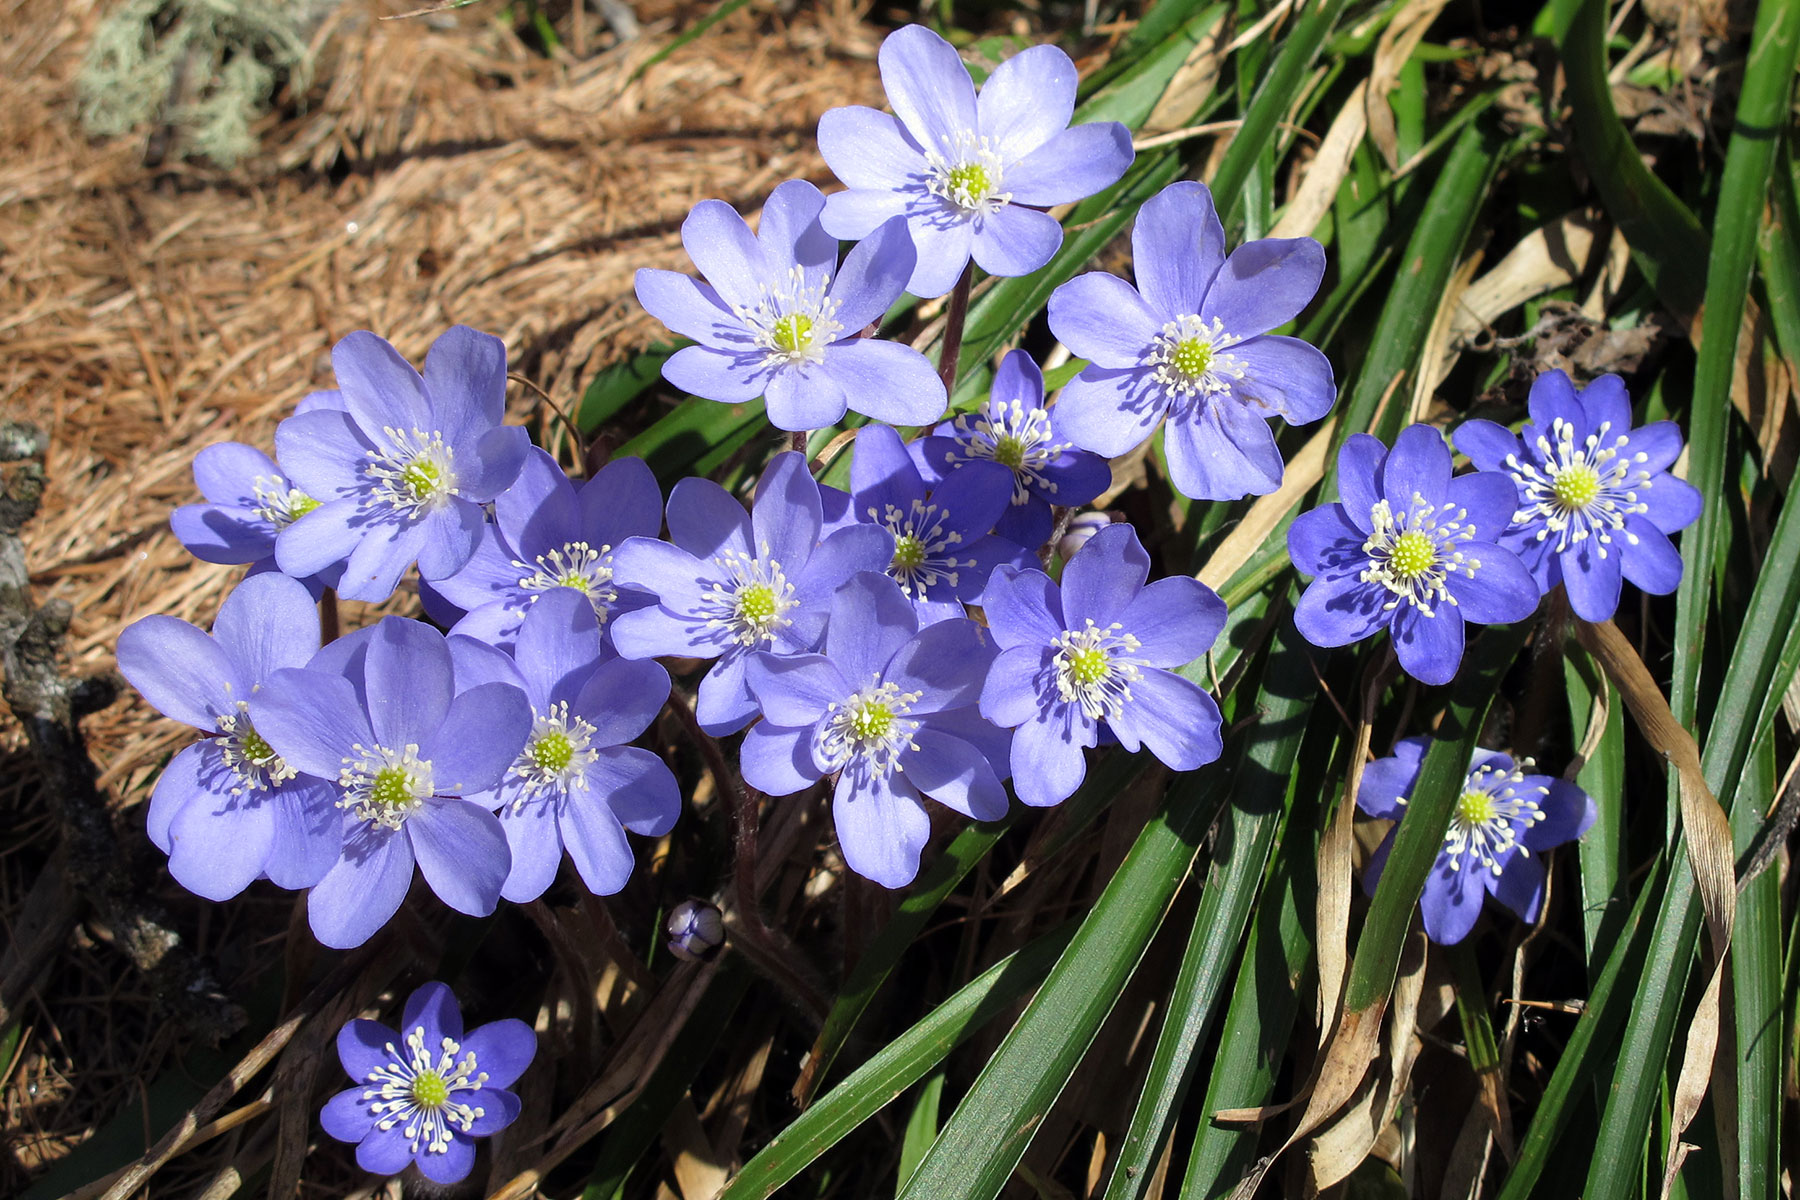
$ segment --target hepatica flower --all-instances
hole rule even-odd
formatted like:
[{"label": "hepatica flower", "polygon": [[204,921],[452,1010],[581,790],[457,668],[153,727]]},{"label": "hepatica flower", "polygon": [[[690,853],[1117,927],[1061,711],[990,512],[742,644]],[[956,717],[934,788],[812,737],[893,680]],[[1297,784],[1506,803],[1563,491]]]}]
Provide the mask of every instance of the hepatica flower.
[{"label": "hepatica flower", "polygon": [[205,737],[179,752],[163,770],[152,795],[147,822],[150,839],[170,856],[170,874],[188,890],[213,901],[229,899],[263,874],[281,887],[298,889],[314,885],[338,858],[340,827],[333,788],[324,779],[304,772],[276,751],[250,719],[250,701],[278,670],[303,665],[319,648],[319,622],[311,596],[300,583],[275,573],[246,578],[224,601],[210,636],[187,622],[168,616],[148,616],[132,624],[119,637],[118,662],[121,673],[164,715],[200,729]]},{"label": "hepatica flower", "polygon": [[[275,547],[279,533],[320,506],[320,501],[299,489],[270,457],[252,446],[236,442],[222,442],[205,447],[196,455],[192,474],[206,502],[176,507],[169,521],[176,538],[194,556],[205,562],[232,565],[251,564],[256,571],[276,570]],[[341,576],[342,562],[302,580],[315,595]]]},{"label": "hepatica flower", "polygon": [[845,240],[866,237],[894,216],[904,216],[917,250],[917,264],[905,289],[926,298],[950,291],[971,258],[991,275],[1025,275],[1047,264],[1062,244],[1059,222],[1037,209],[1083,199],[1117,182],[1133,159],[1129,131],[1116,121],[1070,126],[1077,84],[1075,65],[1061,49],[1047,45],[1031,47],[1000,63],[978,92],[953,46],[929,29],[912,24],[887,36],[877,58],[893,116],[860,106],[831,109],[822,116],[817,136],[823,158],[849,190],[828,198],[822,222],[829,233]]},{"label": "hepatica flower", "polygon": [[1011,754],[1014,789],[1020,800],[1035,807],[1058,804],[1077,789],[1085,776],[1085,749],[1096,745],[1103,725],[1132,753],[1143,746],[1173,770],[1191,770],[1216,759],[1222,750],[1219,710],[1210,695],[1172,670],[1205,654],[1224,625],[1226,608],[1211,590],[1192,577],[1173,577],[1145,586],[1150,560],[1130,525],[1112,525],[1093,535],[1067,562],[1060,587],[1037,569],[997,571],[983,598],[983,610],[1000,651],[981,690],[980,712],[995,725],[1014,730]]},{"label": "hepatica flower", "polygon": [[357,1165],[376,1174],[395,1175],[414,1163],[427,1178],[444,1185],[465,1179],[475,1163],[475,1138],[490,1136],[514,1122],[520,1111],[520,1100],[509,1090],[535,1056],[536,1036],[528,1024],[516,1019],[499,1020],[466,1032],[452,989],[440,982],[429,982],[409,995],[398,1031],[371,1020],[352,1020],[341,1029],[336,1042],[341,1063],[356,1085],[333,1096],[320,1111],[321,1126],[333,1139],[357,1145]]},{"label": "hepatica flower", "polygon": [[524,429],[504,426],[505,346],[496,338],[459,325],[436,339],[420,375],[384,340],[360,330],[335,345],[332,358],[346,409],[317,407],[289,418],[276,429],[277,453],[295,487],[318,505],[279,531],[274,552],[283,572],[303,578],[344,562],[340,591],[346,598],[378,602],[389,597],[403,571],[416,561],[423,576],[434,581],[456,573],[473,556],[484,525],[483,505],[498,496],[517,477],[529,443]]},{"label": "hepatica flower", "polygon": [[662,522],[662,496],[654,476],[642,458],[618,458],[577,488],[547,452],[534,446],[528,453],[517,481],[494,500],[494,521],[484,527],[478,549],[462,570],[434,585],[441,597],[467,612],[451,630],[509,649],[524,615],[544,596],[563,591],[581,596],[604,636],[614,614],[648,604],[650,598],[622,587],[614,578],[613,551],[631,536],[656,537]]},{"label": "hepatica flower", "polygon": [[1060,428],[1076,445],[1108,457],[1121,455],[1148,437],[1166,414],[1165,450],[1174,487],[1193,499],[1225,500],[1270,493],[1280,486],[1284,464],[1268,421],[1276,416],[1299,425],[1325,416],[1337,394],[1330,364],[1319,350],[1296,338],[1269,334],[1298,315],[1315,294],[1325,267],[1324,250],[1310,238],[1256,240],[1224,254],[1224,234],[1209,191],[1203,184],[1178,181],[1142,205],[1131,236],[1136,288],[1105,272],[1086,273],[1055,289],[1048,306],[1050,328],[1072,352],[1092,362],[1060,393],[1056,407]]},{"label": "hepatica flower", "polygon": [[759,652],[751,661],[747,678],[766,719],[747,732],[741,755],[745,781],[771,795],[799,792],[827,775],[835,775],[833,817],[847,865],[890,889],[914,879],[931,824],[920,797],[926,795],[975,820],[994,820],[1006,813],[1007,798],[994,764],[1006,762],[1006,737],[983,724],[975,707],[994,648],[982,628],[965,618],[920,628],[911,604],[892,580],[867,572],[846,583],[833,599],[823,653],[783,657]]},{"label": "hepatica flower", "polygon": [[1005,356],[996,372],[989,397],[979,410],[939,425],[932,435],[909,446],[926,479],[936,484],[967,463],[990,461],[1011,469],[1014,483],[1011,503],[993,529],[1002,538],[1032,550],[1042,545],[1054,530],[1053,507],[1076,507],[1097,498],[1111,482],[1111,470],[1101,457],[1076,449],[1058,430],[1056,410],[1045,406],[1043,374],[1027,352],[1016,349]]},{"label": "hepatica flower", "polygon": [[1340,450],[1338,461],[1340,501],[1303,513],[1289,529],[1288,548],[1297,570],[1315,577],[1294,610],[1297,628],[1308,641],[1323,648],[1348,645],[1388,628],[1401,666],[1427,685],[1447,683],[1454,677],[1464,652],[1464,622],[1507,623],[1522,620],[1534,611],[1540,595],[1538,585],[1515,555],[1494,542],[1511,520],[1518,498],[1507,475],[1483,471],[1452,478],[1452,459],[1440,433],[1432,426],[1414,425],[1401,432],[1391,452],[1374,436],[1355,433]]},{"label": "hepatica flower", "polygon": [[821,540],[823,522],[819,488],[799,452],[778,455],[762,475],[750,513],[720,485],[701,478],[685,478],[672,489],[666,511],[671,544],[642,537],[627,539],[614,554],[615,579],[656,596],[658,604],[620,615],[613,625],[614,644],[624,658],[681,657],[718,660],[700,684],[695,714],[706,732],[719,736],[742,729],[757,713],[744,679],[746,657],[759,649],[788,654],[813,650],[822,638],[832,592],[858,571],[882,569],[894,554],[894,538],[883,528],[861,525],[843,527]]},{"label": "hepatica flower", "polygon": [[644,307],[671,329],[698,342],[675,353],[662,368],[666,380],[698,396],[734,404],[765,396],[769,420],[783,430],[810,430],[836,424],[849,408],[878,420],[915,425],[936,420],[945,411],[946,391],[929,360],[908,345],[858,336],[865,327],[879,320],[904,290],[917,256],[904,221],[898,218],[873,224],[837,270],[837,240],[819,224],[825,198],[812,184],[792,179],[778,186],[767,201],[755,236],[735,210],[720,200],[704,200],[692,210],[682,226],[683,245],[706,278],[705,284],[671,271],[640,269],[636,276],[636,293]]},{"label": "hepatica flower", "polygon": [[1479,469],[1510,474],[1519,489],[1519,506],[1500,544],[1516,551],[1546,592],[1563,583],[1574,611],[1586,621],[1605,621],[1616,612],[1624,578],[1653,595],[1673,592],[1682,578],[1682,559],[1668,537],[1698,519],[1703,505],[1698,490],[1667,472],[1683,448],[1677,424],[1666,420],[1633,429],[1629,397],[1620,377],[1608,374],[1578,392],[1560,369],[1537,377],[1529,396],[1530,419],[1517,434],[1491,421],[1471,420],[1457,428],[1452,439]]},{"label": "hepatica flower", "polygon": [[520,904],[538,898],[554,880],[565,846],[588,889],[598,895],[612,895],[625,886],[635,862],[625,831],[656,838],[669,831],[680,813],[680,790],[668,766],[655,754],[626,744],[643,733],[668,699],[669,674],[656,661],[601,660],[601,640],[586,600],[572,589],[558,589],[546,594],[525,614],[512,657],[471,638],[453,635],[449,640],[459,691],[489,682],[509,683],[523,691],[531,704],[532,730],[496,789],[472,799],[496,809],[511,852],[511,865],[501,895]]},{"label": "hepatica flower", "polygon": [[893,552],[884,569],[915,605],[921,625],[964,616],[963,604],[978,597],[995,567],[1005,564],[1024,565],[1033,559],[1022,546],[990,533],[1009,507],[1014,493],[1014,475],[1000,463],[976,461],[950,473],[939,486],[930,489],[896,431],[884,426],[866,426],[858,432],[852,465],[849,515],[856,521],[876,525],[893,535]]},{"label": "hepatica flower", "polygon": [[[1545,890],[1545,871],[1537,853],[1579,838],[1596,820],[1594,801],[1578,787],[1559,778],[1534,774],[1501,752],[1477,750],[1452,815],[1450,826],[1419,901],[1427,935],[1438,944],[1454,944],[1467,936],[1479,915],[1485,894],[1491,894],[1527,922],[1535,922]],[[1413,736],[1396,744],[1394,756],[1377,760],[1366,767],[1355,800],[1369,816],[1401,821],[1431,739]],[[1365,889],[1372,895],[1399,828],[1396,824],[1375,854],[1364,877]]]},{"label": "hepatica flower", "polygon": [[465,798],[494,789],[516,759],[533,725],[531,706],[519,688],[496,681],[457,692],[450,653],[441,634],[420,622],[389,616],[368,631],[327,645],[305,668],[277,671],[252,702],[251,715],[271,746],[294,767],[332,781],[343,824],[342,854],[309,895],[309,921],[318,940],[336,949],[359,945],[383,925],[405,899],[416,861],[434,892],[455,910],[482,917],[493,911],[510,868],[510,853],[498,819],[484,807]]}]

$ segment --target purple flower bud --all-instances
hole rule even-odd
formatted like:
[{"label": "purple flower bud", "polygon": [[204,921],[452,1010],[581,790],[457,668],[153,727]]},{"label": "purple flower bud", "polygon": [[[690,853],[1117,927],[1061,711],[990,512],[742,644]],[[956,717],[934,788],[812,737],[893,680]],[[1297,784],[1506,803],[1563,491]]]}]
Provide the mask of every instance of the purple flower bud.
[{"label": "purple flower bud", "polygon": [[725,942],[725,932],[721,913],[717,907],[703,900],[691,899],[682,902],[670,911],[664,923],[664,932],[668,949],[677,957],[686,961],[709,961],[719,954]]},{"label": "purple flower bud", "polygon": [[1063,535],[1057,542],[1056,554],[1066,562],[1098,533],[1113,523],[1109,514],[1104,512],[1085,512],[1076,515],[1069,523]]}]

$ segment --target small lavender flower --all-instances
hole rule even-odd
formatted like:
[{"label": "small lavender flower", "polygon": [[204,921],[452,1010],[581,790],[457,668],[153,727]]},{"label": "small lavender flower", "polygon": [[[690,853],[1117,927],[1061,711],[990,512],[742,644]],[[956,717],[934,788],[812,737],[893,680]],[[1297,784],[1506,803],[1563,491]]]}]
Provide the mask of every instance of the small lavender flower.
[{"label": "small lavender flower", "polygon": [[1076,507],[1097,498],[1111,483],[1111,470],[1103,458],[1074,448],[1058,434],[1055,410],[1044,405],[1044,380],[1039,367],[1024,350],[1008,352],[996,371],[988,400],[974,413],[962,415],[939,426],[933,434],[908,446],[926,479],[935,484],[966,463],[989,460],[1010,468],[1015,478],[1011,505],[995,524],[996,535],[1035,550],[1054,532],[1053,507]]},{"label": "small lavender flower", "polygon": [[695,395],[734,404],[765,396],[769,421],[783,430],[810,430],[837,424],[849,408],[881,421],[913,425],[931,423],[944,413],[947,393],[932,364],[913,347],[858,335],[880,319],[904,290],[917,258],[905,223],[899,216],[871,227],[837,270],[837,242],[818,222],[827,201],[813,184],[794,179],[777,186],[764,206],[758,234],[725,202],[707,199],[694,207],[683,225],[683,243],[707,282],[669,271],[640,269],[635,277],[639,303],[671,329],[700,343],[676,352],[661,369],[666,380]]},{"label": "small lavender flower", "polygon": [[493,1135],[514,1122],[521,1109],[519,1098],[508,1090],[535,1057],[536,1037],[530,1026],[518,1019],[497,1020],[466,1033],[452,989],[435,980],[418,988],[406,1000],[399,1032],[372,1020],[352,1020],[341,1028],[336,1044],[342,1066],[357,1085],[333,1096],[320,1112],[321,1128],[334,1139],[355,1145],[358,1165],[374,1174],[395,1175],[414,1163],[428,1179],[443,1185],[458,1182],[469,1174],[475,1162],[475,1139]]},{"label": "small lavender flower", "polygon": [[455,910],[480,917],[493,912],[511,865],[506,837],[495,814],[465,798],[495,789],[516,759],[533,727],[531,705],[518,687],[491,682],[457,692],[450,652],[441,633],[420,622],[390,616],[364,632],[332,642],[302,668],[277,671],[252,701],[251,716],[271,747],[296,768],[333,781],[342,823],[342,854],[309,894],[309,923],[322,944],[344,949],[363,943],[397,911],[411,883],[415,860],[438,897]]},{"label": "small lavender flower", "polygon": [[1310,238],[1256,240],[1225,256],[1223,229],[1205,184],[1178,181],[1142,205],[1131,236],[1137,288],[1106,272],[1088,272],[1055,289],[1048,306],[1050,328],[1072,352],[1092,362],[1060,394],[1056,408],[1060,428],[1077,446],[1114,458],[1146,439],[1166,414],[1169,420],[1164,443],[1173,485],[1194,499],[1227,500],[1273,492],[1280,486],[1284,465],[1268,420],[1278,416],[1295,425],[1323,417],[1337,397],[1330,363],[1320,351],[1299,339],[1268,334],[1297,316],[1316,293],[1325,267],[1324,250]]},{"label": "small lavender flower", "polygon": [[662,522],[662,494],[647,464],[640,458],[617,458],[577,488],[548,453],[533,446],[515,483],[494,500],[494,522],[485,526],[477,550],[463,569],[434,585],[438,596],[467,613],[450,630],[510,650],[522,619],[539,598],[565,589],[583,596],[601,630],[606,652],[611,652],[608,624],[614,615],[650,603],[650,597],[621,588],[613,578],[613,550],[630,536],[656,537]]},{"label": "small lavender flower", "polygon": [[1519,489],[1519,507],[1499,544],[1516,552],[1546,593],[1563,583],[1575,614],[1589,621],[1608,621],[1616,611],[1624,578],[1651,594],[1672,593],[1679,585],[1684,563],[1668,537],[1699,518],[1703,499],[1696,488],[1667,472],[1682,450],[1681,430],[1670,420],[1633,428],[1630,400],[1621,377],[1606,374],[1578,392],[1566,374],[1558,370],[1540,375],[1533,383],[1528,402],[1531,419],[1517,434],[1489,420],[1468,420],[1453,433],[1454,444],[1481,470],[1510,474]]},{"label": "small lavender flower", "polygon": [[1347,645],[1389,628],[1401,667],[1426,684],[1445,684],[1454,677],[1464,651],[1464,622],[1511,623],[1531,615],[1540,597],[1538,586],[1516,555],[1494,543],[1510,521],[1518,499],[1509,477],[1492,471],[1452,477],[1452,457],[1438,429],[1414,424],[1400,433],[1391,452],[1374,436],[1355,433],[1338,452],[1340,502],[1313,509],[1296,519],[1288,533],[1289,555],[1299,572],[1316,576],[1295,608],[1296,627],[1308,641],[1323,648]]},{"label": "small lavender flower", "polygon": [[320,505],[278,532],[274,553],[283,572],[302,578],[345,562],[339,590],[347,599],[386,600],[406,568],[417,560],[422,576],[435,581],[456,573],[473,555],[485,524],[482,507],[516,479],[529,444],[524,429],[504,426],[505,348],[499,339],[459,325],[440,336],[429,351],[422,377],[385,341],[363,330],[350,334],[333,347],[333,364],[343,393],[344,412],[317,406],[281,422],[275,437],[278,456],[295,486]]},{"label": "small lavender flower", "polygon": [[980,713],[998,727],[1015,729],[1011,757],[1015,794],[1029,806],[1060,804],[1080,786],[1085,774],[1084,749],[1096,746],[1103,725],[1132,753],[1143,746],[1174,770],[1191,770],[1216,759],[1222,750],[1217,703],[1197,685],[1171,671],[1205,654],[1225,625],[1226,607],[1209,588],[1189,576],[1170,577],[1145,587],[1150,560],[1130,525],[1113,525],[1096,533],[1066,564],[1060,587],[1039,570],[998,570],[983,597],[984,612],[1001,654],[995,659],[981,692]]},{"label": "small lavender flower", "polygon": [[[176,538],[194,556],[204,562],[231,565],[251,564],[253,574],[276,570],[275,547],[278,534],[321,503],[296,487],[278,465],[260,450],[239,442],[221,442],[203,448],[194,459],[193,476],[206,502],[176,507],[169,521]],[[324,587],[337,583],[344,564],[338,563],[302,580],[316,599]]]},{"label": "small lavender flower", "polygon": [[821,540],[823,521],[819,489],[802,454],[788,451],[776,457],[761,477],[750,513],[720,485],[701,478],[685,478],[672,489],[666,511],[672,544],[643,537],[628,538],[614,553],[615,580],[657,596],[658,604],[619,615],[611,630],[617,651],[626,658],[677,657],[718,659],[700,684],[695,713],[704,730],[718,737],[742,729],[758,710],[743,678],[747,656],[758,649],[788,654],[813,650],[823,636],[832,592],[858,571],[879,569],[892,559],[895,541],[884,528],[860,525],[840,529]]},{"label": "small lavender flower", "polygon": [[284,888],[297,889],[315,885],[337,859],[341,843],[334,791],[324,779],[300,771],[275,750],[251,720],[248,703],[277,671],[304,664],[319,648],[319,621],[311,596],[300,583],[279,574],[262,574],[243,580],[224,601],[210,635],[185,621],[162,615],[147,616],[122,631],[118,647],[119,670],[160,713],[203,730],[204,738],[182,750],[165,767],[152,794],[147,821],[150,840],[169,855],[170,873],[187,890],[215,902],[231,898],[262,875]]},{"label": "small lavender flower", "polygon": [[[1485,894],[1491,894],[1527,922],[1535,922],[1545,890],[1545,871],[1536,853],[1578,839],[1596,820],[1594,800],[1573,784],[1554,777],[1526,773],[1529,763],[1521,765],[1503,753],[1478,749],[1419,904],[1427,936],[1439,944],[1454,944],[1467,936],[1479,915]],[[1399,741],[1394,756],[1374,761],[1365,768],[1355,801],[1368,816],[1401,821],[1432,739],[1420,736]],[[1364,888],[1372,895],[1399,829],[1396,823],[1373,857],[1364,876]]]},{"label": "small lavender flower", "polygon": [[752,655],[747,679],[766,718],[745,734],[741,762],[745,782],[771,795],[793,794],[834,773],[834,821],[847,865],[889,889],[903,886],[915,878],[931,826],[921,793],[975,820],[995,820],[1007,810],[1007,797],[994,764],[1006,762],[1008,737],[982,722],[974,706],[995,649],[980,626],[964,618],[920,628],[911,604],[892,580],[870,572],[857,575],[834,595],[823,653],[781,657],[763,652]]},{"label": "small lavender flower", "polygon": [[559,588],[544,594],[525,614],[512,657],[480,641],[454,634],[448,639],[460,692],[484,683],[507,683],[523,691],[531,703],[532,731],[496,789],[469,798],[497,811],[511,854],[511,866],[500,895],[518,904],[537,899],[553,882],[565,847],[591,893],[611,896],[625,886],[636,860],[624,832],[657,838],[671,829],[680,812],[680,790],[669,767],[654,753],[625,744],[642,734],[666,702],[670,687],[668,673],[656,661],[601,660],[601,640],[587,600],[573,589]]},{"label": "small lavender flower", "polygon": [[1014,475],[1000,463],[975,460],[952,472],[936,487],[930,489],[897,432],[884,426],[866,426],[858,431],[851,471],[850,518],[886,529],[893,537],[893,554],[884,568],[913,603],[922,625],[964,616],[963,602],[974,602],[996,566],[1022,566],[1035,561],[1028,549],[990,532],[1010,506],[1014,492]]},{"label": "small lavender flower", "polygon": [[817,136],[822,157],[850,190],[829,197],[823,216],[824,228],[839,239],[864,238],[892,217],[904,216],[917,249],[917,264],[905,289],[924,298],[948,293],[971,258],[992,276],[1025,275],[1047,264],[1062,244],[1060,223],[1038,209],[1086,198],[1117,182],[1133,160],[1129,130],[1115,121],[1070,126],[1078,75],[1067,54],[1050,44],[1029,48],[1001,62],[978,93],[954,47],[927,28],[913,24],[886,37],[877,57],[893,116],[860,106],[831,109],[822,116]]}]

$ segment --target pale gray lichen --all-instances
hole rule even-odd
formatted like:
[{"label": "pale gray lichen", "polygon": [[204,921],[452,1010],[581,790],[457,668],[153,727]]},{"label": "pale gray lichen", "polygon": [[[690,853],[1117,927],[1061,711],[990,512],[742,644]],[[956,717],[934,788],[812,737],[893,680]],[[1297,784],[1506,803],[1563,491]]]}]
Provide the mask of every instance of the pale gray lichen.
[{"label": "pale gray lichen", "polygon": [[174,132],[172,153],[202,156],[228,167],[256,150],[257,140],[252,124],[268,110],[277,83],[283,73],[303,89],[310,71],[308,36],[331,6],[330,0],[271,3],[261,0],[127,0],[98,26],[77,82],[82,124],[92,135],[115,136],[154,121]]}]

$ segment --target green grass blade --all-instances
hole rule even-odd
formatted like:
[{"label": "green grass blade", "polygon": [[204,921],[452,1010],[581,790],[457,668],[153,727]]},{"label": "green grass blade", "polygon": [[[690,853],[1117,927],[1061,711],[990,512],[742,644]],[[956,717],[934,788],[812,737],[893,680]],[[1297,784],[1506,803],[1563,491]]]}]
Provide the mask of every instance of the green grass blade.
[{"label": "green grass blade", "polygon": [[673,53],[704,35],[722,21],[747,5],[748,0],[723,0],[714,9],[674,38],[665,46],[643,62],[633,73],[630,81],[635,81],[651,68],[665,60]]},{"label": "green grass blade", "polygon": [[1596,803],[1596,821],[1578,843],[1584,936],[1590,980],[1596,977],[1611,949],[1603,937],[1610,903],[1614,901],[1623,859],[1623,827],[1624,715],[1622,702],[1586,654],[1577,648],[1564,661],[1564,676],[1573,743],[1578,746],[1586,733],[1595,705],[1603,700],[1607,706],[1602,737],[1574,780]]},{"label": "green grass blade", "polygon": [[1606,0],[1579,0],[1557,4],[1557,38],[1568,83],[1568,97],[1579,153],[1611,219],[1626,236],[1635,261],[1667,307],[1686,322],[1698,312],[1701,301],[1701,281],[1706,278],[1707,235],[1696,218],[1643,161],[1616,111],[1608,78]]},{"label": "green grass blade", "polygon": [[1401,821],[1357,943],[1344,994],[1345,1012],[1366,1012],[1387,1000],[1392,989],[1403,944],[1427,877],[1441,848],[1488,710],[1498,690],[1500,679],[1515,657],[1530,627],[1522,624],[1488,628],[1470,648],[1408,804],[1406,819]]},{"label": "green grass blade", "polygon": [[1650,942],[1648,925],[1643,920],[1651,898],[1660,893],[1661,864],[1653,867],[1613,942],[1611,951],[1591,986],[1587,1001],[1545,1087],[1497,1200],[1527,1200],[1538,1193],[1537,1185],[1553,1148],[1568,1125],[1569,1107],[1585,1089],[1586,1081],[1595,1075],[1599,1058],[1611,1044],[1631,996],[1629,982],[1635,969],[1641,965]]},{"label": "green grass blade", "polygon": [[[1736,1078],[1736,1191],[1739,1196],[1773,1196],[1779,1194],[1783,1048],[1781,1035],[1782,983],[1781,901],[1778,870],[1766,870],[1740,892],[1731,949],[1732,1012],[1735,1026]],[[1772,797],[1778,779],[1772,737],[1764,736],[1751,756],[1747,780],[1752,796]],[[1739,855],[1749,848],[1762,824],[1760,805],[1735,805],[1733,816],[1734,845]]]},{"label": "green grass blade", "polygon": [[624,361],[607,366],[598,372],[585,390],[576,410],[575,423],[583,434],[591,435],[603,424],[613,418],[660,381],[662,365],[679,349],[678,345],[658,344]]},{"label": "green grass blade", "polygon": [[732,406],[697,397],[688,397],[652,426],[617,449],[615,457],[637,456],[645,459],[666,489],[676,480],[690,474],[708,475],[747,440],[766,428],[763,400],[759,399]]},{"label": "green grass blade", "polygon": [[1216,769],[1179,776],[1162,808],[1152,818],[1041,989],[976,1080],[901,1195],[903,1200],[993,1200],[1006,1184],[1041,1121],[1079,1063],[1155,933],[1194,858],[1223,787],[1223,773]]},{"label": "green grass blade", "polygon": [[1076,933],[1072,924],[1044,935],[982,973],[870,1059],[779,1133],[728,1184],[717,1200],[765,1200],[814,1162],[820,1155],[934,1069],[952,1049],[1042,981]]},{"label": "green grass blade", "polygon": [[927,1078],[910,1112],[903,1135],[899,1168],[897,1172],[897,1190],[909,1179],[938,1132],[938,1118],[945,1079],[944,1071],[938,1070]]},{"label": "green grass blade", "polygon": [[1286,622],[1264,672],[1264,688],[1256,703],[1257,722],[1248,737],[1193,926],[1142,1092],[1105,1194],[1106,1200],[1136,1200],[1149,1184],[1194,1071],[1193,1052],[1214,1018],[1216,1006],[1237,961],[1237,949],[1265,874],[1268,857],[1293,801],[1293,768],[1317,692],[1308,649],[1290,623]]}]

